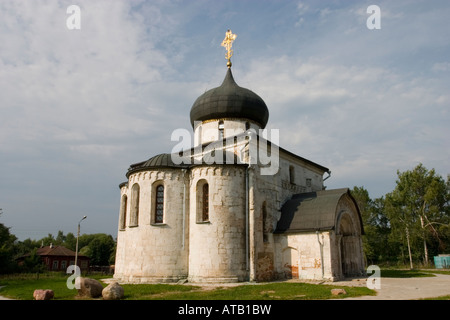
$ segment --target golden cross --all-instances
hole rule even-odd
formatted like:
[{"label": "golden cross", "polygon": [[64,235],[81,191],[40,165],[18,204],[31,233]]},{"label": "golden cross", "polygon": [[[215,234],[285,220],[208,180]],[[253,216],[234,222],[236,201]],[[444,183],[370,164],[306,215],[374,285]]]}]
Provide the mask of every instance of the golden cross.
[{"label": "golden cross", "polygon": [[225,35],[225,39],[222,41],[221,46],[225,47],[227,51],[226,55],[225,53],[225,58],[228,60],[227,65],[230,69],[231,65],[231,60],[230,60],[233,54],[232,45],[233,41],[235,40],[237,36],[236,34],[232,34],[231,30],[228,30]]}]

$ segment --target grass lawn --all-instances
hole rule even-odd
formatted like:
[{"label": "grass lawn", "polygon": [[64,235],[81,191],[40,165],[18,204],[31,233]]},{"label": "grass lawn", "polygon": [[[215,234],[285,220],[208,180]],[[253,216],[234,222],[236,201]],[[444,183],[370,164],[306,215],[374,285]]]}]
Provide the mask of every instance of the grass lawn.
[{"label": "grass lawn", "polygon": [[[365,287],[348,287],[302,283],[274,282],[275,283],[255,284],[246,284],[235,286],[226,287],[204,288],[186,285],[123,285],[125,293],[125,299],[142,300],[313,300],[352,297],[363,295],[374,295],[376,292]],[[330,290],[334,288],[344,288],[348,294],[345,295],[333,296]],[[155,286],[160,286],[159,290],[155,291]]]},{"label": "grass lawn", "polygon": [[443,274],[450,275],[450,271],[448,270],[425,269],[381,269],[381,277],[388,278],[404,278],[427,277],[434,277],[436,276],[432,274]]},{"label": "grass lawn", "polygon": [[[352,297],[364,295],[375,295],[375,291],[364,287],[347,287],[294,282],[273,282],[267,283],[244,284],[233,286],[202,287],[187,284],[183,285],[167,284],[124,284],[125,300],[314,300]],[[19,300],[33,300],[33,293],[35,289],[52,289],[55,295],[54,300],[77,300],[77,289],[68,289],[66,283],[69,275],[61,273],[50,273],[39,274],[39,278],[34,274],[0,275],[0,295]],[[434,277],[433,273],[440,273],[450,275],[450,270],[420,269],[422,270],[381,269],[381,278],[390,278]],[[334,288],[344,288],[348,294],[336,296],[332,296],[330,290]],[[89,275],[90,278],[100,280],[108,277],[104,275]],[[441,299],[450,299],[447,295]],[[105,288],[107,283],[102,283]]]},{"label": "grass lawn", "polygon": [[[244,284],[236,286],[218,287],[203,287],[188,285],[156,284],[149,284],[123,285],[126,300],[269,300],[326,299],[350,297],[364,295],[374,295],[376,292],[365,287],[348,287],[303,283],[275,282],[262,284]],[[34,289],[52,289],[55,295],[54,300],[75,300],[77,293],[76,289],[71,290],[67,288],[66,283],[68,275],[57,273],[40,274],[38,280],[34,274],[6,276],[0,276],[0,286],[5,286],[0,289],[0,295],[16,299],[27,300],[32,300]],[[348,294],[336,296],[332,296],[330,290],[334,288],[344,288]],[[99,280],[106,277],[99,275],[90,275],[89,277]]]},{"label": "grass lawn", "polygon": [[[39,280],[36,274],[24,274],[4,275],[0,275],[0,295],[15,299],[24,300],[33,300],[33,293],[35,289],[50,289],[54,291],[54,300],[63,300],[74,299],[77,294],[77,289],[72,290],[67,288],[66,282],[69,276],[68,274],[53,272],[49,273],[39,274]],[[106,276],[94,275],[89,277],[96,279],[104,278]]]}]

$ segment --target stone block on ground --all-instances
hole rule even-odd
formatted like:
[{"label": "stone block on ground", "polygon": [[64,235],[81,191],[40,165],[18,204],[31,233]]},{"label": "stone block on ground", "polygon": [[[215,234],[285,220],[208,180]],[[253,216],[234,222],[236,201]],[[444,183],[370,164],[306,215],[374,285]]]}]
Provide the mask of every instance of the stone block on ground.
[{"label": "stone block on ground", "polygon": [[78,290],[78,295],[84,297],[96,298],[101,296],[102,294],[103,287],[101,283],[95,279],[85,278],[80,277],[79,281],[80,287]]},{"label": "stone block on ground", "polygon": [[331,289],[331,294],[334,295],[344,295],[348,293],[344,290],[346,289]]},{"label": "stone block on ground", "polygon": [[114,282],[105,287],[102,291],[102,296],[104,300],[118,300],[123,298],[124,296],[124,289],[117,283],[119,282]]},{"label": "stone block on ground", "polygon": [[33,291],[33,296],[35,300],[49,300],[53,299],[54,295],[54,294],[53,290],[48,289],[42,290],[44,289],[37,289]]}]

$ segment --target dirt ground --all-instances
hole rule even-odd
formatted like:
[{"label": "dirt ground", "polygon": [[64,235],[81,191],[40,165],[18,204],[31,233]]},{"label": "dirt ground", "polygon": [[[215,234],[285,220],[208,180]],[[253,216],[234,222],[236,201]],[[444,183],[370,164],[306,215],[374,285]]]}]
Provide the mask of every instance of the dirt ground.
[{"label": "dirt ground", "polygon": [[[380,289],[374,289],[378,292],[376,296],[365,296],[343,299],[346,300],[413,300],[425,298],[433,298],[450,295],[450,275],[434,274],[436,277],[400,278],[385,278],[381,277],[380,285]],[[325,284],[331,284],[349,286],[366,286],[366,279],[356,279],[358,280],[335,282]]]}]

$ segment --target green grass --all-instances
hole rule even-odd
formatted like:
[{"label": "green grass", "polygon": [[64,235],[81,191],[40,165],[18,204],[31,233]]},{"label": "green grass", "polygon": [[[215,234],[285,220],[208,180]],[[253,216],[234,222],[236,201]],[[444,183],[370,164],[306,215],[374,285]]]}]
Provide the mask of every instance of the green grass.
[{"label": "green grass", "polygon": [[405,278],[428,277],[435,277],[434,273],[435,274],[441,274],[450,275],[450,270],[427,269],[381,269],[381,277],[388,278]]},{"label": "green grass", "polygon": [[[77,289],[68,289],[66,283],[69,275],[57,272],[48,272],[50,273],[39,274],[39,278],[37,278],[36,274],[26,274],[4,275],[0,276],[0,295],[14,299],[25,300],[33,300],[33,293],[35,289],[50,289],[54,291],[54,300],[67,300],[74,299],[77,294]],[[90,275],[89,278],[99,279],[106,276],[96,275]]]},{"label": "green grass", "polygon": [[443,296],[437,297],[429,298],[419,299],[422,300],[450,300],[450,295],[445,295],[447,296]]},{"label": "green grass", "polygon": [[408,269],[403,270],[395,269],[382,269],[381,272],[381,277],[384,278],[406,278],[427,277],[435,277],[434,275],[428,272],[422,270]]},{"label": "green grass", "polygon": [[[275,282],[260,284],[245,284],[233,286],[203,287],[190,285],[160,284],[124,284],[125,300],[304,300],[335,299],[365,295],[375,295],[375,291],[364,287],[348,287],[291,282]],[[35,274],[0,275],[0,284],[0,295],[21,300],[32,300],[34,289],[52,289],[55,295],[54,300],[77,300],[77,289],[68,289],[66,284],[69,274],[50,272],[39,275],[39,279]],[[433,273],[450,274],[450,270],[421,269],[423,270],[395,269],[381,269],[381,278],[390,278],[434,277]],[[347,295],[332,296],[330,290],[334,288],[345,288]],[[89,277],[99,280],[104,279],[104,275],[89,275]],[[449,296],[439,298],[447,300]],[[105,288],[107,283],[103,283]]]},{"label": "green grass", "polygon": [[[179,291],[176,287],[172,290],[168,290],[163,293],[145,295],[138,297],[134,294],[135,286],[153,286],[151,285],[124,285],[125,291],[129,290],[131,299],[138,299],[157,300],[161,299],[168,300],[312,300],[340,298],[351,297],[365,295],[375,295],[375,291],[369,289],[365,287],[347,287],[301,283],[297,283],[275,282],[277,283],[259,284],[246,284],[228,287],[220,287],[205,289],[194,287],[190,290]],[[334,288],[344,288],[348,294],[333,296],[330,290]]]},{"label": "green grass", "polygon": [[[300,283],[275,282],[264,284],[245,284],[227,287],[202,288],[198,286],[186,285],[158,284],[124,284],[125,300],[286,300],[309,299],[328,299],[350,297],[364,295],[374,295],[376,292],[365,287],[348,287]],[[34,289],[53,289],[55,300],[76,300],[77,291],[68,289],[66,283],[68,275],[58,273],[40,274],[37,280],[35,274],[6,276],[0,276],[0,286],[6,286],[0,289],[0,295],[21,300],[32,300]],[[343,288],[347,291],[347,295],[332,296],[330,290],[334,288]],[[90,277],[99,280],[105,277],[100,275]]]}]

